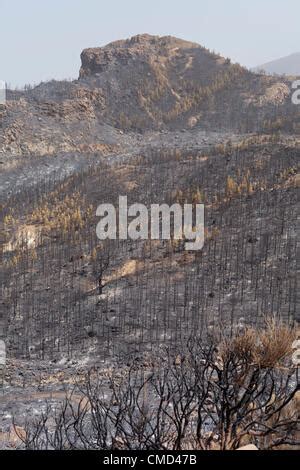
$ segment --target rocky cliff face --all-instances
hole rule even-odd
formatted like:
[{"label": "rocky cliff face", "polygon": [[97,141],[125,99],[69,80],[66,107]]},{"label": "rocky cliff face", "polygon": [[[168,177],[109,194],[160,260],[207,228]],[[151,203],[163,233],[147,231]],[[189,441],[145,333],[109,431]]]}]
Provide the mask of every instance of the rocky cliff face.
[{"label": "rocky cliff face", "polygon": [[154,59],[158,61],[164,57],[168,59],[177,51],[181,51],[189,49],[199,50],[203,50],[200,45],[169,36],[163,37],[153,36],[146,34],[138,35],[126,40],[115,41],[102,48],[91,48],[83,50],[81,57],[82,65],[80,71],[80,79],[95,74],[105,72],[107,68],[113,65],[117,65],[121,67],[129,65],[132,61],[139,60],[150,61]]},{"label": "rocky cliff face", "polygon": [[[196,44],[168,36],[160,37],[144,34],[125,40],[117,41],[100,48],[85,49],[81,55],[82,64],[78,80],[71,82],[52,81],[23,92],[9,92],[6,106],[0,110],[0,152],[17,155],[32,154],[42,155],[60,152],[105,151],[111,151],[116,140],[113,136],[121,130],[143,132],[147,130],[178,130],[192,128],[249,132],[265,130],[280,130],[296,132],[300,122],[300,109],[292,105],[289,93],[291,86],[289,80],[255,74]],[[105,126],[110,126],[109,139],[103,130]]]},{"label": "rocky cliff face", "polygon": [[146,128],[161,128],[178,129],[198,126],[208,129],[238,129],[244,131],[259,131],[265,124],[269,125],[272,120],[282,120],[282,126],[293,125],[296,110],[292,107],[290,97],[291,84],[288,79],[281,79],[254,74],[237,64],[232,64],[230,60],[211,52],[197,44],[181,40],[170,36],[162,37],[146,35],[139,35],[130,39],[111,43],[104,47],[84,50],[81,55],[82,64],[78,81],[93,89],[99,87],[106,99],[105,119],[115,126],[127,129],[142,130]]},{"label": "rocky cliff face", "polygon": [[68,83],[62,96],[59,91],[63,84],[58,82],[43,84],[31,90],[17,94],[10,94],[9,98],[0,115],[0,154],[11,154],[15,156],[28,155],[54,155],[60,152],[98,152],[107,153],[111,152],[117,143],[115,139],[111,137],[111,132],[107,136],[103,129],[103,122],[100,117],[105,107],[105,98],[98,88],[93,90],[75,83]]}]

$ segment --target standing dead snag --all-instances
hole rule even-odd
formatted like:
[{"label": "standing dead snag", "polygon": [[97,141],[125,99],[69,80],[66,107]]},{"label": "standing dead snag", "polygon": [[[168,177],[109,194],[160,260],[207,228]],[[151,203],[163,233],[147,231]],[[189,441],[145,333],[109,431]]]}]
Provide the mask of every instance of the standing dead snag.
[{"label": "standing dead snag", "polygon": [[[76,393],[66,395],[66,400],[59,410],[49,409],[37,421],[26,424],[26,438],[22,440],[27,449],[61,449],[65,448],[80,449],[175,450],[195,449],[208,450],[234,450],[248,444],[254,444],[260,449],[271,449],[286,446],[299,446],[299,400],[296,370],[290,364],[283,348],[272,348],[272,361],[261,361],[264,355],[259,344],[253,344],[253,336],[249,332],[242,335],[236,335],[221,348],[218,341],[205,341],[201,338],[191,340],[187,347],[183,346],[180,351],[166,352],[153,358],[147,367],[143,362],[134,361],[122,370],[122,375],[116,370],[108,379],[95,369],[88,373],[83,384],[77,384]],[[255,335],[271,345],[274,337],[281,341],[281,346],[287,343],[288,336],[282,328],[274,325]],[[74,403],[74,397],[79,395],[82,406]]]},{"label": "standing dead snag", "polygon": [[96,279],[98,290],[99,295],[101,295],[106,284],[104,281],[104,276],[110,264],[110,251],[108,246],[104,245],[100,245],[94,249],[91,256],[92,262],[92,269],[93,275]]},{"label": "standing dead snag", "polygon": [[2,340],[0,340],[0,386],[3,386],[4,382],[5,373],[6,365],[6,346],[4,341]]}]

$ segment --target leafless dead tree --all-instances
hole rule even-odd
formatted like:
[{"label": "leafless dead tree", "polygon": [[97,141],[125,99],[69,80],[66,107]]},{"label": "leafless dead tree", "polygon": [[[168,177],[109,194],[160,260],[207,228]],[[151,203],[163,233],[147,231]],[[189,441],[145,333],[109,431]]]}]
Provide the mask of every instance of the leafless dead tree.
[{"label": "leafless dead tree", "polygon": [[[284,335],[283,326],[273,327],[257,332],[258,340],[254,340],[249,330],[222,343],[213,339],[205,342],[200,338],[189,341],[188,345],[179,352],[166,351],[158,360],[153,359],[151,365],[133,362],[123,374],[113,375],[104,380],[96,369],[89,372],[83,385],[78,385],[74,391],[67,396],[62,406],[55,410],[48,407],[38,420],[26,424],[26,437],[21,437],[27,449],[51,448],[56,449],[82,448],[87,449],[172,449],[233,450],[246,443],[253,443],[262,449],[271,449],[283,446],[299,446],[299,396],[298,371],[289,362],[288,334],[280,341],[279,334]],[[261,348],[261,338],[272,340],[272,335],[277,334],[278,344],[272,351],[272,360],[264,361],[264,352]]]}]

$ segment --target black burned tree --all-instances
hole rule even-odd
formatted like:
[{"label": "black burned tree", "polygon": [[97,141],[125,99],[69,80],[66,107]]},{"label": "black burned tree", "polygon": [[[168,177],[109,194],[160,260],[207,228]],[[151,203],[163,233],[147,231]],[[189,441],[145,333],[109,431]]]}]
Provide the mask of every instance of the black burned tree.
[{"label": "black burned tree", "polygon": [[108,245],[102,243],[93,249],[91,256],[92,268],[93,275],[96,280],[98,292],[99,295],[102,295],[104,287],[106,286],[105,275],[110,265],[110,251]]}]

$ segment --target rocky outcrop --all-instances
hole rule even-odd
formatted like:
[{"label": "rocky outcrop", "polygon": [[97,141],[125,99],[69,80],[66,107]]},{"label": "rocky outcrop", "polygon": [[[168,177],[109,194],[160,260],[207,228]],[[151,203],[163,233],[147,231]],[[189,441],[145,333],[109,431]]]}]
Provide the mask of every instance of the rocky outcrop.
[{"label": "rocky outcrop", "polygon": [[191,48],[196,49],[202,49],[200,45],[168,36],[160,37],[147,34],[140,34],[126,40],[122,40],[113,42],[104,47],[98,48],[89,48],[82,51],[81,56],[82,65],[79,76],[82,78],[105,71],[112,64],[123,66],[128,65],[130,61],[141,58],[145,60],[149,60],[151,56],[157,56],[168,55],[172,50],[176,49],[177,51]]},{"label": "rocky outcrop", "polygon": [[106,108],[103,116],[112,124],[123,129],[143,130],[147,128],[188,128],[199,127],[216,130],[229,126],[236,129],[241,127],[246,131],[255,131],[267,121],[271,121],[276,113],[276,119],[282,120],[282,127],[296,129],[295,114],[297,110],[291,106],[290,95],[291,83],[288,78],[267,77],[252,73],[239,65],[194,43],[167,36],[162,37],[143,34],[126,40],[116,41],[100,48],[91,48],[83,50],[81,57],[82,63],[78,80],[93,87],[101,86],[106,97]]},{"label": "rocky outcrop", "polygon": [[281,79],[254,74],[197,44],[168,36],[163,37],[141,34],[126,40],[116,41],[100,48],[84,49],[81,55],[80,79],[72,82],[51,80],[26,91],[8,91],[6,105],[0,107],[0,154],[17,156],[28,155],[54,155],[60,152],[82,152],[85,148],[103,152],[114,143],[102,132],[106,125],[114,132],[125,131],[143,132],[147,130],[177,130],[199,128],[204,130],[253,132],[264,128],[299,132],[300,120],[300,108],[292,105],[289,92],[291,84],[288,79]]}]

